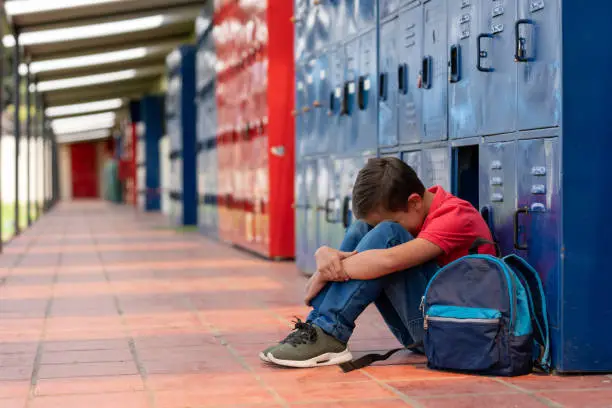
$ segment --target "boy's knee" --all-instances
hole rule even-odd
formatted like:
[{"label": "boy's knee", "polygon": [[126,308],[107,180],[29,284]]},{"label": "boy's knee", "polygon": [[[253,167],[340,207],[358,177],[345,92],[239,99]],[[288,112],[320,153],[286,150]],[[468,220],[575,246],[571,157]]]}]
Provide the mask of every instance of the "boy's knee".
[{"label": "boy's knee", "polygon": [[358,251],[363,251],[373,249],[382,249],[398,245],[409,241],[413,239],[412,235],[400,225],[397,223],[389,221],[384,221],[380,223],[373,229],[362,239],[357,248]]},{"label": "boy's knee", "polygon": [[370,232],[373,234],[380,234],[388,237],[397,236],[402,238],[402,240],[413,239],[412,235],[398,223],[391,221],[382,221]]}]

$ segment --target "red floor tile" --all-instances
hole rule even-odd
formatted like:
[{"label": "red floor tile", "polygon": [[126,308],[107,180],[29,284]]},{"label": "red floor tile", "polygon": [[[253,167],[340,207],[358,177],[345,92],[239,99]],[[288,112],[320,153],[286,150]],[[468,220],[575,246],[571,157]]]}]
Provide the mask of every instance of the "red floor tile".
[{"label": "red floor tile", "polygon": [[419,399],[418,402],[423,408],[511,408],[542,408],[550,406],[528,395],[518,394],[505,394],[503,395],[485,395],[463,396],[457,396],[446,398],[424,399]]},{"label": "red floor tile", "polygon": [[612,407],[612,390],[590,389],[591,390],[568,391],[560,390],[556,390],[553,392],[541,392],[540,395],[562,405],[567,408],[608,408]]},{"label": "red floor tile", "polygon": [[142,392],[129,392],[127,393],[116,393],[94,394],[48,396],[36,397],[30,404],[30,408],[82,408],[86,407],[99,408],[116,408],[120,407],[139,408],[148,408],[150,407],[146,393]]}]

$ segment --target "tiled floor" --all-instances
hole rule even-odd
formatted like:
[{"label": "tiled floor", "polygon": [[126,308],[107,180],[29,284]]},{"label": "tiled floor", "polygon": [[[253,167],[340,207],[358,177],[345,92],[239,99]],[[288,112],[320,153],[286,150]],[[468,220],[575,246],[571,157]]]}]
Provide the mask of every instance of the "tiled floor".
[{"label": "tiled floor", "polygon": [[[531,376],[513,379],[483,378],[440,373],[426,369],[423,359],[406,353],[383,364],[345,375],[336,367],[303,370],[278,369],[262,364],[256,355],[263,347],[287,334],[292,316],[303,316],[308,310],[300,304],[305,281],[291,263],[269,263],[192,234],[179,234],[162,227],[161,217],[139,214],[130,209],[98,203],[63,204],[9,245],[0,257],[0,408],[103,408],[290,407],[508,407],[612,407],[612,378],[605,376],[559,378]],[[387,349],[397,345],[374,310],[369,310],[361,317],[351,346],[355,353]]]}]

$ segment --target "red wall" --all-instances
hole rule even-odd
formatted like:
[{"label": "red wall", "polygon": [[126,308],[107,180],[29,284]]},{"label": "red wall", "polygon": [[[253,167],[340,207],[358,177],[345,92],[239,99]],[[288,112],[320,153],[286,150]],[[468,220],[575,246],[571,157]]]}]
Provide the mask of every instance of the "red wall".
[{"label": "red wall", "polygon": [[78,143],[71,145],[71,161],[72,183],[72,197],[76,199],[83,198],[99,198],[99,192],[98,162],[96,144],[92,143]]}]

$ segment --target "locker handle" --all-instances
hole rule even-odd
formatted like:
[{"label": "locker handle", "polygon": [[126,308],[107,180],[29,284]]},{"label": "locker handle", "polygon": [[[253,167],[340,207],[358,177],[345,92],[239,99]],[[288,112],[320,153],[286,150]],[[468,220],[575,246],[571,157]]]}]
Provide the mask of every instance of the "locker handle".
[{"label": "locker handle", "polygon": [[343,87],[342,103],[341,110],[341,115],[347,115],[347,116],[351,114],[350,109],[350,104],[349,100],[350,96],[350,91],[349,93],[351,83],[350,82],[346,82]]},{"label": "locker handle", "polygon": [[388,97],[388,73],[380,73],[379,78],[379,99],[382,101],[386,101]]},{"label": "locker handle", "polygon": [[400,93],[405,95],[408,91],[408,77],[407,73],[408,69],[407,64],[400,64],[398,67],[398,88]]},{"label": "locker handle", "polygon": [[533,24],[533,21],[528,19],[521,19],[516,21],[515,26],[515,62],[529,62],[534,59],[527,57],[526,44],[526,38],[520,36],[520,26]]},{"label": "locker handle", "polygon": [[326,203],[324,208],[325,212],[325,218],[326,222],[331,223],[336,223],[336,221],[329,217],[333,214],[333,211],[330,204],[335,202],[335,199],[331,198],[326,200]]},{"label": "locker handle", "polygon": [[450,68],[449,83],[455,83],[459,82],[461,78],[460,75],[460,69],[461,49],[460,45],[456,44],[450,47]]},{"label": "locker handle", "polygon": [[480,211],[481,215],[485,221],[491,233],[494,242],[497,242],[496,235],[494,229],[493,214],[493,210],[492,206],[488,205],[487,206],[483,206]]},{"label": "locker handle", "polygon": [[481,65],[482,59],[489,57],[487,51],[482,51],[482,38],[494,38],[494,34],[485,33],[481,33],[477,38],[477,67],[478,71],[483,72],[492,72],[495,70],[492,68],[486,68]]},{"label": "locker handle", "polygon": [[346,196],[344,199],[342,213],[342,222],[345,229],[347,229],[350,225],[350,200],[351,200],[349,196]]},{"label": "locker handle", "polygon": [[366,74],[366,76],[360,76],[358,84],[358,105],[360,110],[364,110],[367,109],[368,96],[369,90],[369,78]]},{"label": "locker handle", "polygon": [[518,250],[529,250],[528,246],[525,244],[520,244],[519,239],[519,234],[520,214],[529,214],[529,208],[525,207],[516,210],[514,216],[514,248]]},{"label": "locker handle", "polygon": [[330,91],[329,102],[329,108],[328,115],[331,116],[336,113],[336,100],[335,93],[333,90],[331,93]]},{"label": "locker handle", "polygon": [[431,80],[432,62],[432,58],[431,56],[427,56],[422,59],[422,69],[421,76],[422,74],[421,83],[421,87],[425,89],[430,89],[431,87]]}]

